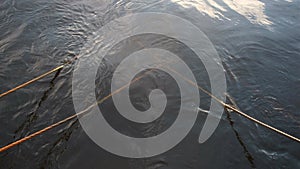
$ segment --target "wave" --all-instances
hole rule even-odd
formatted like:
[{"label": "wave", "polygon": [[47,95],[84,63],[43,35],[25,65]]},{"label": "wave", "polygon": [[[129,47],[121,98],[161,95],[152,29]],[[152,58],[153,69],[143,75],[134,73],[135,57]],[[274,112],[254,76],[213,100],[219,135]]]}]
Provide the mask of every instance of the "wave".
[{"label": "wave", "polygon": [[[258,0],[225,0],[217,2],[218,1],[212,0],[171,0],[171,1],[180,5],[185,8],[190,8],[194,7],[195,8],[200,12],[209,16],[213,17],[211,18],[231,20],[224,15],[230,10],[232,10],[241,15],[254,24],[265,25],[271,25],[273,24],[265,13],[265,4],[262,2]],[[291,2],[291,0],[288,1]]]}]

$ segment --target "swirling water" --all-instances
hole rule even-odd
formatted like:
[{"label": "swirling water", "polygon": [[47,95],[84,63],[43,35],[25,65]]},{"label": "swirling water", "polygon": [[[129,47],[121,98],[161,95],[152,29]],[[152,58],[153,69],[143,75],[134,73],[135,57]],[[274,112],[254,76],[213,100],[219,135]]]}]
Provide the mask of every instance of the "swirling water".
[{"label": "swirling water", "polygon": [[[299,73],[300,59],[300,0],[294,0],[214,0],[185,0],[149,0],[145,1],[71,0],[36,1],[22,0],[0,0],[0,92],[5,91],[50,69],[79,54],[87,39],[102,26],[112,20],[130,13],[141,12],[163,12],[173,14],[188,20],[200,28],[214,44],[221,58],[227,77],[228,90],[243,111],[265,122],[299,137],[300,119],[300,77]],[[196,124],[187,137],[173,149],[161,155],[147,159],[129,159],[116,156],[100,148],[88,138],[77,121],[72,121],[5,152],[0,154],[0,168],[138,168],[274,168],[300,168],[300,148],[299,144],[261,127],[235,114],[227,115],[225,113],[217,130],[209,141],[200,145],[197,140],[206,115],[199,115]],[[4,145],[75,113],[71,96],[73,64],[58,73],[39,81],[0,100],[0,146]],[[109,94],[107,81],[109,81],[115,60],[108,60],[104,68],[100,68],[101,76],[98,80],[99,90]],[[146,126],[141,129],[145,137],[167,128],[174,115],[166,116],[164,123]],[[149,35],[147,38],[135,37],[147,43],[158,46],[162,45],[174,47],[174,40]],[[122,42],[111,52],[112,56],[136,50],[134,39],[128,42]],[[158,83],[150,77],[144,81],[149,82],[144,88],[132,89],[138,93],[147,94],[144,90]],[[116,128],[125,132],[132,128],[115,122]],[[135,107],[143,109],[150,105],[141,101]],[[138,102],[139,95],[135,95],[132,100]],[[181,50],[184,54],[189,55],[189,51]],[[123,49],[127,45],[133,49]],[[200,73],[202,68],[194,68]],[[172,107],[176,110],[176,101]],[[194,65],[190,59],[189,64]],[[177,96],[175,91],[172,96]]]}]

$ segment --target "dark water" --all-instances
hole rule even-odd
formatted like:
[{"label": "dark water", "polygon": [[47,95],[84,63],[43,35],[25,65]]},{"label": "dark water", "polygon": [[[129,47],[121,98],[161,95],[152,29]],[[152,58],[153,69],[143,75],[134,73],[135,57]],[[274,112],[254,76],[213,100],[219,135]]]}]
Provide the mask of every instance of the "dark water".
[{"label": "dark water", "polygon": [[[300,0],[256,1],[219,0],[195,1],[138,1],[56,0],[52,1],[0,0],[0,91],[3,92],[52,68],[77,55],[91,34],[111,20],[130,13],[150,11],[170,13],[186,19],[200,28],[209,38],[216,47],[226,71],[228,91],[244,112],[300,138],[300,77],[299,73],[300,61]],[[147,168],[264,168],[300,168],[300,144],[269,131],[235,114],[228,116],[225,112],[218,127],[212,138],[203,144],[196,142],[206,115],[200,114],[194,127],[186,138],[173,149],[161,155],[146,159],[129,159],[116,156],[103,150],[90,140],[76,120],[70,122],[9,150],[0,154],[0,168],[6,169],[33,168]],[[0,100],[0,142],[1,146],[27,135],[75,113],[72,101],[72,72],[75,65],[71,65],[56,74],[45,78]],[[104,95],[108,93],[109,81],[115,60],[108,60],[107,66],[98,70],[102,74],[96,82]],[[163,123],[144,126],[141,130],[143,136],[149,136],[166,129],[176,114],[167,114]],[[139,84],[132,85],[132,91],[147,95],[147,90],[162,82],[156,82],[150,77],[160,75],[172,82],[171,78],[161,72],[155,72],[143,81],[153,82],[141,88]],[[166,45],[176,48],[174,41],[152,35],[145,37],[134,37],[154,46]],[[110,55],[115,56],[139,49],[133,38],[119,44]],[[111,123],[126,133],[132,127],[116,122]],[[200,74],[202,65],[189,59],[188,63]],[[134,105],[140,109],[147,109],[147,101]],[[113,109],[110,100],[101,107],[108,110]],[[118,115],[106,113],[107,119],[113,119]],[[204,76],[200,83],[209,88]],[[186,55],[191,56],[188,50],[179,50]],[[175,86],[169,90],[176,97]],[[175,101],[171,106],[173,111],[177,110]],[[132,100],[138,102],[137,95]],[[126,46],[133,49],[123,49]]]}]

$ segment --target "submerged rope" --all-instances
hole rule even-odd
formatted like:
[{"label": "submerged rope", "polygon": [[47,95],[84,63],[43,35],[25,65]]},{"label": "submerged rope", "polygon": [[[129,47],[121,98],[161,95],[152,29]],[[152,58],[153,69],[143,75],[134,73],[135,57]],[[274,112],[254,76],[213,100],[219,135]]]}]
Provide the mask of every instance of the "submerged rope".
[{"label": "submerged rope", "polygon": [[11,89],[5,92],[0,94],[0,98],[1,98],[11,93],[16,91],[29,85],[49,75],[55,72],[60,70],[66,66],[67,65],[71,63],[79,58],[80,57],[76,56],[71,59],[67,61],[63,64],[47,72],[46,72],[43,74],[28,81],[19,85],[18,86]]},{"label": "submerged rope", "polygon": [[[100,104],[115,94],[119,93],[120,92],[133,83],[134,83],[139,80],[147,74],[154,70],[155,69],[150,69],[152,70],[149,70],[141,76],[134,79],[132,81],[113,92],[103,98],[90,106],[86,109],[76,114],[70,116],[45,128],[31,134],[23,138],[13,142],[1,148],[0,147],[0,152],[3,152],[30,139],[41,134],[62,124],[73,119],[78,116],[84,115],[86,113],[93,107],[99,104]],[[300,143],[300,139],[267,124],[252,117],[243,112],[231,105],[227,104],[200,86],[179,73],[173,69],[167,66],[166,67],[166,68],[175,73],[189,83],[196,86],[198,88],[205,93],[214,99],[219,103],[225,108],[229,109],[258,124],[278,133],[284,136]],[[62,65],[48,72],[23,84],[0,95],[1,97],[28,85],[58,70],[62,69],[65,65]]]},{"label": "submerged rope", "polygon": [[61,65],[57,67],[37,77],[22,84],[7,91],[1,94],[0,93],[0,98],[5,96],[20,89],[25,87],[32,83],[37,81],[57,71],[62,69],[65,65]]},{"label": "submerged rope", "polygon": [[300,139],[285,132],[280,130],[265,123],[256,119],[245,113],[230,105],[226,104],[225,103],[224,107],[229,109],[235,112],[252,121],[262,126],[267,128],[280,134],[288,138],[298,142],[300,143]]},{"label": "submerged rope", "polygon": [[219,103],[225,108],[229,109],[236,113],[241,115],[246,118],[262,126],[267,128],[284,136],[288,138],[298,142],[300,143],[300,139],[287,133],[269,125],[259,120],[258,120],[243,112],[237,108],[224,102],[200,86],[179,73],[175,70],[167,66],[166,67],[166,68],[175,73],[189,83],[197,87],[202,91],[214,99]]},{"label": "submerged rope", "polygon": [[76,116],[77,118],[77,114],[73,114],[75,115],[69,116],[69,117],[62,120],[47,127],[43,129],[29,135],[23,138],[9,144],[1,148],[0,147],[0,152],[1,152],[5,151],[22,143],[30,139],[43,133],[60,125],[70,120],[75,118]]}]

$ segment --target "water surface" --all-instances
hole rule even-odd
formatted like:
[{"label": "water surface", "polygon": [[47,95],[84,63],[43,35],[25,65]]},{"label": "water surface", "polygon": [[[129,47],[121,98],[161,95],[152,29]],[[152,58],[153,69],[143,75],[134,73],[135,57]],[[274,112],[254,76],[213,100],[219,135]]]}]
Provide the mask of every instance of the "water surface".
[{"label": "water surface", "polygon": [[[120,1],[76,0],[30,1],[0,0],[0,91],[3,92],[50,69],[79,54],[89,36],[113,19],[135,12],[163,12],[173,14],[188,20],[200,28],[209,38],[215,46],[222,60],[227,78],[228,91],[244,112],[300,138],[300,78],[299,74],[300,60],[300,0],[199,0],[174,0]],[[214,135],[205,144],[199,144],[197,140],[206,115],[199,114],[196,124],[187,137],[171,151],[149,159],[129,159],[116,156],[102,149],[90,140],[76,120],[70,122],[7,151],[0,154],[0,168],[31,168],[129,168],[133,169],[148,168],[255,168],[300,168],[300,144],[261,127],[235,114],[229,116],[225,113]],[[60,72],[5,97],[0,99],[0,142],[1,146],[27,135],[75,113],[71,96],[71,88],[73,65],[68,66]],[[142,48],[136,41],[142,41],[145,46],[166,46],[191,59],[186,61],[198,75],[200,84],[209,88],[202,64],[193,61],[192,52],[184,48],[174,40],[153,35],[142,37],[136,37],[120,43],[113,49],[107,58],[113,58]],[[158,123],[147,125],[132,131],[131,124],[123,124],[121,119],[112,122],[115,128],[125,133],[143,136],[150,136],[165,130],[177,115],[169,113]],[[167,79],[165,85],[169,87],[173,79],[162,72],[155,72],[144,80],[148,85],[141,89],[137,83],[132,88],[136,108],[147,109],[148,102],[137,99],[147,94],[148,90],[161,83],[154,77],[161,76]],[[108,59],[106,65],[98,70],[97,88],[98,98],[110,92],[108,88],[111,74],[118,59]],[[119,116],[114,112],[113,104],[109,101],[101,107],[106,110],[108,120]],[[176,85],[169,89],[170,97],[178,97]],[[170,105],[173,112],[177,110],[176,98]],[[208,102],[204,101],[202,105],[205,109]]]}]

